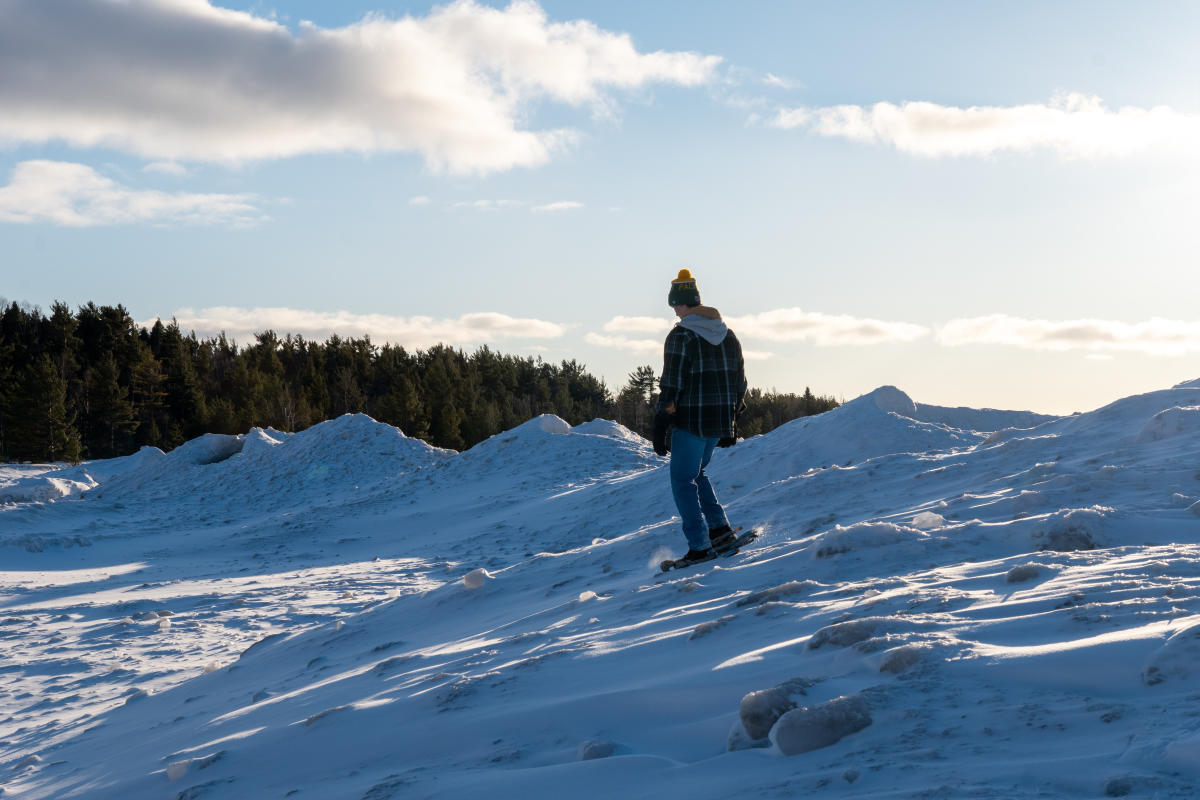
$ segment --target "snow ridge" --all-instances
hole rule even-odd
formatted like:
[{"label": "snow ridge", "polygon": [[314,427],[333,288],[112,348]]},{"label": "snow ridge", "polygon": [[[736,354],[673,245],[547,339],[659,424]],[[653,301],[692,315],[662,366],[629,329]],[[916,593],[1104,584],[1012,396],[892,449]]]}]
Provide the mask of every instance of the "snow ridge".
[{"label": "snow ridge", "polygon": [[38,465],[0,467],[0,789],[19,798],[139,798],[557,796],[565,785],[579,797],[770,794],[822,797],[1191,797],[1200,778],[1200,739],[1189,711],[1200,683],[1200,380],[1068,417],[924,406],[890,386],[717,453],[710,471],[734,521],[761,528],[760,539],[737,556],[662,576],[652,565],[683,547],[664,465],[645,441],[611,421],[574,426],[542,416],[462,453],[439,451],[358,414],[293,434],[257,429],[240,436],[205,436],[167,454],[155,450],[67,469]]}]

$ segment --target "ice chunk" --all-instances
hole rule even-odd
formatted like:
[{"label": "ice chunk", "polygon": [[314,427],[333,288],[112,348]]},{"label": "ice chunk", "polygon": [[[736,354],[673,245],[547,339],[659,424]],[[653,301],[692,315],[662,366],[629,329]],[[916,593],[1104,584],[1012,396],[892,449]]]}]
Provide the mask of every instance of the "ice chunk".
[{"label": "ice chunk", "polygon": [[474,590],[481,588],[487,580],[493,579],[489,572],[483,568],[476,568],[463,576],[462,583],[467,589]]},{"label": "ice chunk", "polygon": [[1006,574],[1006,582],[1011,583],[1023,582],[1029,580],[1036,579],[1040,574],[1041,568],[1038,564],[1032,563],[1025,564],[1012,567]]},{"label": "ice chunk", "polygon": [[900,674],[917,665],[921,660],[924,653],[930,649],[928,646],[916,644],[906,644],[887,652],[879,667],[879,671],[895,674]]},{"label": "ice chunk", "polygon": [[1168,681],[1187,680],[1200,674],[1200,624],[1193,624],[1175,633],[1147,658],[1142,673],[1143,682],[1152,686]]},{"label": "ice chunk", "polygon": [[748,693],[743,698],[739,707],[739,715],[743,726],[748,736],[754,740],[766,738],[774,725],[783,714],[797,707],[797,703],[791,699],[789,693],[778,687]]},{"label": "ice chunk", "polygon": [[770,732],[772,743],[785,755],[797,755],[834,744],[846,736],[865,728],[872,723],[868,702],[860,695],[840,697],[818,706],[793,709],[782,715]]},{"label": "ice chunk", "polygon": [[944,517],[939,514],[931,512],[921,512],[914,516],[911,522],[912,527],[922,530],[929,530],[946,526],[946,521]]},{"label": "ice chunk", "polygon": [[578,752],[579,760],[583,761],[611,757],[616,751],[616,746],[613,742],[605,740],[587,740],[579,745]]},{"label": "ice chunk", "polygon": [[865,618],[837,623],[827,626],[817,631],[808,642],[807,649],[816,650],[826,644],[842,647],[846,647],[868,639],[887,625],[887,618],[881,617],[865,617]]}]

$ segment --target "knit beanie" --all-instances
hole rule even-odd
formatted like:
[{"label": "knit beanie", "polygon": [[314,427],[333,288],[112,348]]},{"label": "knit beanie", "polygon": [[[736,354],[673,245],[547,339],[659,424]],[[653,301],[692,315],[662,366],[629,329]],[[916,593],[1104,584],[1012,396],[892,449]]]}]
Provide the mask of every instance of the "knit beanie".
[{"label": "knit beanie", "polygon": [[699,305],[701,301],[696,282],[689,270],[685,268],[679,271],[677,278],[672,281],[671,288],[668,298],[668,305],[672,306],[681,305]]}]

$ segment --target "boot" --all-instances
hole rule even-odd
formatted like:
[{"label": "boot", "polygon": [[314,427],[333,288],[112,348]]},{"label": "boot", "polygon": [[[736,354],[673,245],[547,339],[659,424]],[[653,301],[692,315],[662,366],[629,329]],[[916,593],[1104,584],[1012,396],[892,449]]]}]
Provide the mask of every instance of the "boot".
[{"label": "boot", "polygon": [[724,525],[719,527],[709,529],[709,535],[710,543],[713,548],[720,548],[726,546],[733,541],[736,537],[735,533],[729,525]]},{"label": "boot", "polygon": [[712,548],[704,550],[697,550],[689,549],[687,553],[677,561],[677,564],[681,562],[688,564],[698,563],[714,559],[717,555]]}]

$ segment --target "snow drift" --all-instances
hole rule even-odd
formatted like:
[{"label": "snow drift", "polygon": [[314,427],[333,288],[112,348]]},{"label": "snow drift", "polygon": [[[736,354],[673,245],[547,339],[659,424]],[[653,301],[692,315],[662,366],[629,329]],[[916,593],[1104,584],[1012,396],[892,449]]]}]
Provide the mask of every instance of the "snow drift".
[{"label": "snow drift", "polygon": [[662,576],[650,565],[683,547],[664,467],[644,440],[602,419],[574,427],[555,417],[540,417],[462,453],[436,450],[363,416],[347,416],[293,435],[263,429],[71,468],[33,465],[0,468],[0,789],[19,798],[139,798],[556,796],[724,796],[777,793],[811,796],[1189,797],[1200,777],[1194,718],[1200,607],[1200,380],[1069,417],[923,406],[892,386],[717,453],[710,472],[734,522],[760,527],[760,539],[737,556]]}]

